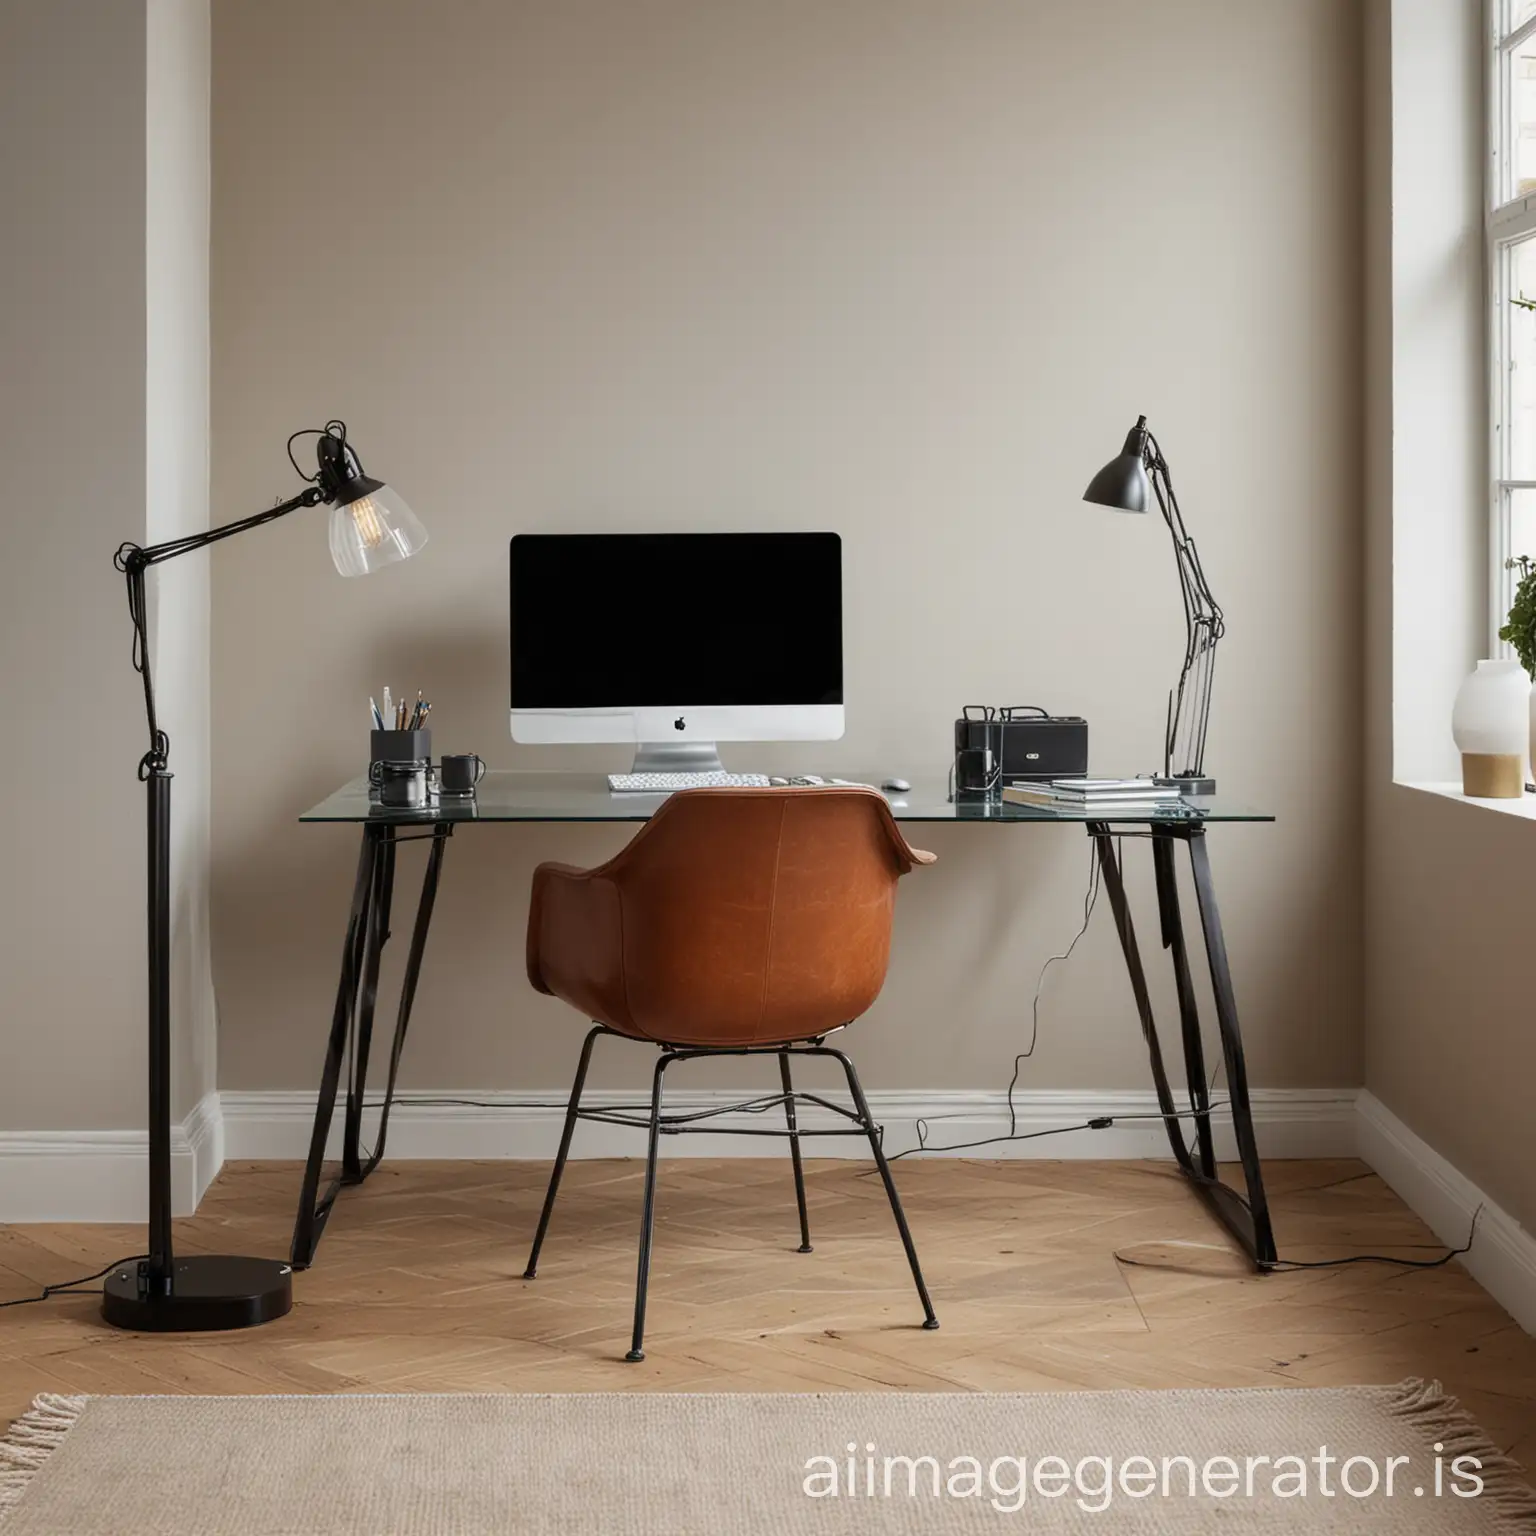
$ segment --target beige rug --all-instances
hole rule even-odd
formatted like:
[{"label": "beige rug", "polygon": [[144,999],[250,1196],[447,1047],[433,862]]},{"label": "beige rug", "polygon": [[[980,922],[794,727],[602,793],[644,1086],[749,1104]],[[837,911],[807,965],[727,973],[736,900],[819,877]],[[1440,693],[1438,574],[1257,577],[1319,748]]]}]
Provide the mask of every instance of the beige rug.
[{"label": "beige rug", "polygon": [[1381,1388],[1088,1393],[1039,1395],[949,1394],[206,1397],[43,1397],[0,1444],[0,1531],[5,1536],[276,1536],[506,1536],[521,1532],[621,1536],[828,1536],[832,1533],[1116,1532],[1179,1536],[1237,1532],[1417,1536],[1508,1536],[1536,1531],[1536,1495],[1438,1386],[1412,1382]]}]

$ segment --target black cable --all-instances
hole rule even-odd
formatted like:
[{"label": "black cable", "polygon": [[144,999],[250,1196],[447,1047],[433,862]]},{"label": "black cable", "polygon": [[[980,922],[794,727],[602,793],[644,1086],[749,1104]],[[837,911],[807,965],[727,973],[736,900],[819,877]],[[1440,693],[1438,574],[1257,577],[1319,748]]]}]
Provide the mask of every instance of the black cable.
[{"label": "black cable", "polygon": [[99,1294],[93,1291],[83,1291],[75,1289],[95,1280],[102,1279],[114,1269],[138,1263],[149,1258],[146,1253],[115,1260],[96,1273],[45,1287],[40,1294],[0,1302],[0,1308],[4,1308],[43,1302],[58,1294]]},{"label": "black cable", "polygon": [[1084,898],[1082,923],[1069,944],[1062,952],[1049,956],[1041,967],[1032,1001],[1032,1026],[1028,1046],[1016,1055],[1006,1095],[1009,1124],[1009,1133],[966,1143],[930,1146],[927,1141],[929,1121],[921,1117],[913,1123],[919,1140],[917,1146],[892,1155],[891,1160],[922,1152],[950,1152],[1015,1141],[1021,1141],[1086,1129],[1104,1129],[1113,1124],[1113,1117],[1097,1117],[1081,1123],[1043,1131],[1022,1134],[1017,1131],[1017,1110],[1014,1097],[1024,1061],[1034,1055],[1039,1035],[1039,1011],[1045,983],[1051,967],[1070,958],[1089,927],[1099,894],[1101,869],[1096,850],[1090,844],[1090,875]]},{"label": "black cable", "polygon": [[1097,856],[1097,849],[1090,845],[1090,876],[1084,899],[1083,916],[1080,927],[1064,951],[1049,956],[1043,964],[1038,975],[1031,1008],[1031,1034],[1027,1048],[1015,1057],[1013,1074],[1008,1089],[1008,1100],[1011,1132],[1016,1126],[1013,1097],[1022,1061],[1033,1056],[1038,1042],[1039,1030],[1039,1011],[1045,982],[1052,965],[1069,960],[1088,929],[1097,901],[1100,889],[1101,866]]},{"label": "black cable", "polygon": [[[1376,1263],[1395,1266],[1407,1270],[1434,1270],[1446,1266],[1454,1259],[1470,1252],[1474,1241],[1479,1219],[1487,1203],[1482,1201],[1473,1212],[1467,1241],[1432,1260],[1414,1260],[1373,1253],[1355,1254],[1319,1261],[1303,1261],[1280,1258],[1258,1266],[1262,1273],[1283,1273],[1334,1268],[1363,1263]],[[1131,1258],[1117,1250],[1113,1255],[1116,1262],[1131,1267],[1169,1269],[1175,1266]],[[1238,1196],[1240,1201],[1246,1210],[1249,1205]],[[1214,1249],[1216,1245],[1195,1245]]]},{"label": "black cable", "polygon": [[1486,1202],[1481,1202],[1474,1211],[1467,1240],[1462,1246],[1450,1249],[1442,1256],[1434,1260],[1408,1260],[1373,1254],[1356,1254],[1325,1261],[1303,1261],[1280,1259],[1270,1268],[1274,1272],[1331,1268],[1358,1263],[1374,1263],[1393,1264],[1403,1268],[1428,1270],[1443,1267],[1456,1258],[1469,1252],[1472,1248],[1480,1216],[1485,1208]]},{"label": "black cable", "polygon": [[318,481],[318,472],[306,474],[294,456],[293,449],[293,443],[302,436],[310,435],[319,436],[326,435],[322,429],[301,429],[288,437],[286,448],[286,452],[295,471],[303,479],[313,484]]},{"label": "black cable", "polygon": [[[392,1107],[437,1107],[452,1106],[491,1109],[559,1109],[563,1115],[567,1100],[521,1101],[487,1101],[464,1098],[407,1096],[394,1098]],[[366,1110],[383,1108],[383,1099],[370,1102],[365,1101],[362,1107]],[[648,1102],[638,1107],[648,1109]]]},{"label": "black cable", "polygon": [[925,1122],[918,1121],[920,1141],[918,1145],[889,1155],[887,1161],[892,1162],[908,1156],[926,1152],[935,1153],[946,1153],[988,1146],[1007,1141],[1021,1141],[1063,1134],[1075,1131],[1104,1128],[1104,1122],[1093,1120],[1077,1124],[1033,1132],[994,1136],[970,1142],[929,1147],[923,1139]]}]

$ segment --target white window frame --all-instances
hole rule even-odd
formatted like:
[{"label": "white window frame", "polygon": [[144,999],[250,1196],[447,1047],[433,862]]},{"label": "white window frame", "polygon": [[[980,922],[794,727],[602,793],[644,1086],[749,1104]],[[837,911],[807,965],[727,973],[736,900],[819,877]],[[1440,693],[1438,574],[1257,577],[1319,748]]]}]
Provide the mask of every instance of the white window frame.
[{"label": "white window frame", "polygon": [[1518,317],[1536,325],[1536,312],[1518,311],[1514,305],[1514,246],[1536,235],[1536,191],[1502,201],[1514,162],[1511,51],[1536,34],[1536,11],[1514,30],[1505,32],[1515,0],[1487,0],[1486,11],[1490,66],[1488,98],[1489,142],[1486,226],[1490,305],[1489,353],[1491,374],[1490,421],[1490,655],[1510,653],[1497,637],[1513,598],[1514,579],[1506,564],[1513,551],[1511,538],[1513,493],[1522,490],[1536,491],[1536,480],[1512,479],[1512,448],[1510,443],[1512,328]]}]

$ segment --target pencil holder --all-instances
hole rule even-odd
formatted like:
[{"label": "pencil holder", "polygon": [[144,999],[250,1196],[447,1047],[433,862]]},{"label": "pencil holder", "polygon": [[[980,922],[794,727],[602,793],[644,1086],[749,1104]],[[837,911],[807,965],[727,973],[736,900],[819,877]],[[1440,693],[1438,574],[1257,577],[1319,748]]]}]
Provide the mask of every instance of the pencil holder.
[{"label": "pencil holder", "polygon": [[406,730],[376,730],[371,731],[370,762],[429,762],[431,757],[431,733],[429,729]]},{"label": "pencil holder", "polygon": [[384,806],[411,809],[422,809],[429,804],[432,792],[431,775],[431,732],[424,729],[411,730],[372,730],[370,740],[369,778],[371,797]]}]

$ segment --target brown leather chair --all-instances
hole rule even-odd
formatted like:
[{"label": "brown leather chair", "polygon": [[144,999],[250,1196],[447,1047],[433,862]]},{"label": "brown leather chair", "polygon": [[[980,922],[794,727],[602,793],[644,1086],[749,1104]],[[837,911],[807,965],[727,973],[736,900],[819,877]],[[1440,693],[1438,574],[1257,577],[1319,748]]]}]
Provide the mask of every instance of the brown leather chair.
[{"label": "brown leather chair", "polygon": [[[938,1325],[880,1139],[852,1062],[824,1039],[865,1012],[878,996],[887,970],[897,879],[935,856],[909,846],[883,797],[871,789],[832,787],[700,789],[674,793],[618,856],[594,870],[545,863],[535,870],[527,940],[527,969],[533,987],[566,1001],[595,1022],[583,1046],[554,1168],[525,1275],[533,1278],[578,1118],[645,1126],[649,1139],[632,1346],[626,1359],[641,1360],[660,1133],[705,1130],[714,1111],[669,1117],[662,1114],[663,1075],[671,1062],[718,1055],[777,1054],[783,1092],[748,1102],[755,1111],[783,1104],[787,1130],[759,1132],[789,1138],[804,1254],[811,1252],[800,1147],[803,1135],[860,1134],[867,1136],[897,1223],[930,1330]],[[658,1045],[649,1116],[581,1110],[581,1095],[595,1040],[607,1033]],[[854,1109],[792,1088],[791,1055],[832,1056],[844,1069]],[[796,1102],[815,1104],[850,1121],[848,1129],[799,1130]]]}]

